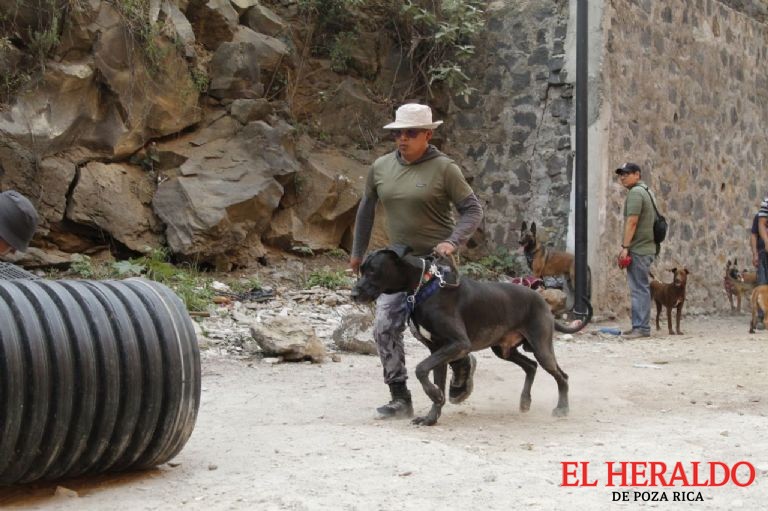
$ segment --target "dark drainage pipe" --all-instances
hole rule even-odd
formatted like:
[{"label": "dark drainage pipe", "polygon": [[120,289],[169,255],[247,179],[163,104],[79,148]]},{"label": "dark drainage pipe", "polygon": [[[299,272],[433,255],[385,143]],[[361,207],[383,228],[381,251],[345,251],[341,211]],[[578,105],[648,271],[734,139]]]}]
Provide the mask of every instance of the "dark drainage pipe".
[{"label": "dark drainage pipe", "polygon": [[200,358],[193,326],[183,304],[175,294],[162,284],[142,279],[129,279],[122,281],[92,281],[0,280],[0,485],[59,478],[97,472],[149,468],[170,460],[182,449],[194,427],[200,400]]}]

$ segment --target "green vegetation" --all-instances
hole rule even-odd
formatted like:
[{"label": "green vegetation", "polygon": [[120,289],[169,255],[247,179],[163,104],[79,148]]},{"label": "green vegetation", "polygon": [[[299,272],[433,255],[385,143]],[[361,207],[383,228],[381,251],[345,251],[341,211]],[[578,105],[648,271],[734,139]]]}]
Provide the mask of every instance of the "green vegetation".
[{"label": "green vegetation", "polygon": [[[485,23],[484,2],[479,0],[360,0],[299,0],[299,11],[304,17],[304,50],[301,61],[310,55],[330,58],[332,70],[341,73],[349,72],[352,61],[352,50],[362,32],[385,31],[399,45],[401,54],[409,64],[414,78],[410,85],[402,94],[405,98],[423,95],[433,97],[436,87],[443,87],[451,94],[467,97],[476,90],[471,86],[465,67],[475,53],[474,39],[481,33]],[[295,89],[301,81],[303,65],[299,64],[297,74],[293,79]]]},{"label": "green vegetation", "polygon": [[460,267],[460,272],[477,278],[488,279],[494,278],[501,275],[518,276],[528,274],[529,270],[522,254],[516,254],[500,247],[496,252],[488,255],[477,261],[468,262]]},{"label": "green vegetation", "polygon": [[348,71],[350,65],[352,49],[355,43],[355,34],[352,32],[343,32],[336,35],[330,50],[331,68],[334,72],[343,73]]},{"label": "green vegetation", "polygon": [[158,43],[162,30],[159,24],[150,22],[150,0],[109,0],[121,15],[124,24],[133,41],[141,50],[150,72],[158,72],[161,68],[162,61],[166,55],[166,50]]},{"label": "green vegetation", "polygon": [[190,311],[204,311],[210,303],[214,293],[211,287],[211,279],[202,276],[195,266],[175,266],[168,261],[168,253],[162,249],[156,249],[141,257],[109,263],[96,263],[87,255],[76,254],[70,267],[70,272],[83,279],[106,279],[125,278],[139,276],[162,283],[172,289],[182,300]]},{"label": "green vegetation", "polygon": [[484,13],[481,9],[483,2],[476,0],[444,0],[437,2],[424,2],[407,0],[401,11],[402,16],[398,21],[400,27],[398,32],[406,35],[407,48],[412,68],[421,78],[422,84],[432,96],[432,86],[437,83],[443,83],[451,93],[467,97],[476,90],[469,85],[469,79],[462,66],[474,56],[475,47],[471,42],[481,31],[484,25]]},{"label": "green vegetation", "polygon": [[333,290],[344,287],[348,287],[352,284],[352,280],[347,276],[343,270],[331,270],[327,268],[312,271],[306,280],[305,287],[310,288],[316,286],[324,287]]},{"label": "green vegetation", "polygon": [[340,248],[335,248],[326,252],[327,256],[333,259],[345,260],[349,257],[346,251]]}]

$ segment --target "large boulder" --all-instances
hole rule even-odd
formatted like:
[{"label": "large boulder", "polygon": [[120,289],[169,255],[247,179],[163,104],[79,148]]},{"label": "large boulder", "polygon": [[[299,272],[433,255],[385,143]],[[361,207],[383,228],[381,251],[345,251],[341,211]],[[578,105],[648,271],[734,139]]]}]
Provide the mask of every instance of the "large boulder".
[{"label": "large boulder", "polygon": [[97,67],[106,84],[116,96],[126,119],[126,132],[114,146],[115,155],[128,155],[144,145],[146,140],[176,133],[200,121],[200,110],[197,105],[199,92],[192,79],[186,63],[173,44],[161,38],[154,39],[152,44],[158,46],[149,64],[145,64],[147,57],[136,51],[131,43],[131,36],[122,25],[105,31],[94,46],[94,54]]},{"label": "large boulder", "polygon": [[134,251],[145,252],[147,247],[156,248],[162,245],[162,238],[159,233],[160,225],[151,208],[154,186],[149,176],[140,168],[123,164],[106,164],[98,162],[91,162],[82,167],[67,210],[67,218],[74,222],[96,228],[108,233],[115,239]]},{"label": "large boulder", "polygon": [[[0,133],[34,150],[37,155],[44,157],[75,147],[88,148],[91,157],[125,157],[142,147],[148,139],[176,133],[198,122],[200,113],[197,103],[199,94],[183,59],[172,42],[159,37],[151,41],[153,52],[147,50],[148,42],[138,43],[118,12],[110,4],[103,2],[96,8],[86,3],[75,19],[75,25],[66,33],[68,42],[61,51],[69,60],[47,62],[41,83],[21,94],[0,119]],[[90,40],[95,41],[88,52]],[[75,56],[81,56],[80,60],[71,60]]]},{"label": "large boulder", "polygon": [[278,39],[261,33],[256,32],[245,26],[239,26],[233,38],[232,42],[239,43],[248,43],[252,44],[255,50],[255,57],[261,69],[265,71],[273,72],[282,66],[293,66],[291,51],[288,46]]},{"label": "large boulder", "polygon": [[209,87],[209,95],[219,99],[258,98],[263,94],[264,88],[260,81],[260,75],[259,54],[254,44],[249,42],[222,43],[212,57],[209,68],[209,74],[212,78]]},{"label": "large boulder", "polygon": [[179,168],[179,175],[160,183],[152,203],[159,217],[165,222],[168,245],[174,253],[204,262],[210,262],[223,269],[230,265],[245,266],[265,254],[260,238],[268,226],[283,194],[283,186],[280,181],[299,170],[299,164],[292,155],[290,142],[291,128],[283,123],[274,128],[262,121],[256,121],[247,125],[231,137],[215,139],[201,146],[190,146],[183,150],[186,160]]},{"label": "large boulder", "polygon": [[[103,103],[97,80],[93,61],[87,60],[74,63],[48,63],[41,85],[20,96],[0,120],[0,135],[13,139],[25,147],[34,148],[36,153],[45,156],[54,154],[67,148],[74,143],[97,146],[107,149],[116,140],[115,132],[124,132],[124,126],[110,106]],[[109,126],[114,119],[118,126],[115,130]]]},{"label": "large boulder", "polygon": [[163,0],[160,7],[166,21],[172,28],[175,34],[176,39],[182,46],[184,50],[184,56],[188,58],[192,58],[196,56],[194,47],[196,39],[192,25],[177,5],[173,1]]},{"label": "large boulder", "polygon": [[222,43],[231,41],[239,24],[238,13],[232,5],[229,0],[191,0],[187,8],[186,15],[194,30],[199,42],[208,50],[215,51]]},{"label": "large boulder", "polygon": [[[254,31],[274,37],[280,36],[288,32],[287,25],[284,20],[271,10],[257,3],[249,8],[241,15],[241,23]],[[238,0],[241,1],[251,1],[249,0]]]},{"label": "large boulder", "polygon": [[298,245],[316,250],[339,248],[343,237],[353,223],[368,166],[348,157],[333,149],[314,148],[311,152],[307,151],[304,156],[305,160],[303,173],[297,174],[290,187],[264,238],[267,243],[287,249]]}]

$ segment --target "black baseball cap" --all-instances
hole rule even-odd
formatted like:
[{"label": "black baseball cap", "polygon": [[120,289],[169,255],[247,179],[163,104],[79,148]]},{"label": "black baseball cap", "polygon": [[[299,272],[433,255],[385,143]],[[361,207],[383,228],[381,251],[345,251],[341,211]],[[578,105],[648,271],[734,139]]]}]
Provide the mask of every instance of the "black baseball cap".
[{"label": "black baseball cap", "polygon": [[640,168],[636,163],[626,162],[615,170],[615,174],[621,174],[639,172],[642,170]]},{"label": "black baseball cap", "polygon": [[17,251],[22,252],[26,251],[38,225],[38,215],[33,205],[25,196],[14,190],[10,190],[0,193],[0,237]]}]

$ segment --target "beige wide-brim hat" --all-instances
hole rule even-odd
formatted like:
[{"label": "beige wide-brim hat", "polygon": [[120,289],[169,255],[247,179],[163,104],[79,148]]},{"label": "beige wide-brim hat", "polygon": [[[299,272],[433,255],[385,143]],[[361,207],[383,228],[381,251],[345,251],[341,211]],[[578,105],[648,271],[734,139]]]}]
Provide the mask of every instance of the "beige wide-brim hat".
[{"label": "beige wide-brim hat", "polygon": [[441,120],[432,122],[432,112],[430,107],[426,105],[416,104],[411,103],[403,105],[396,110],[395,121],[384,126],[384,129],[405,129],[410,128],[435,129],[444,122]]}]

